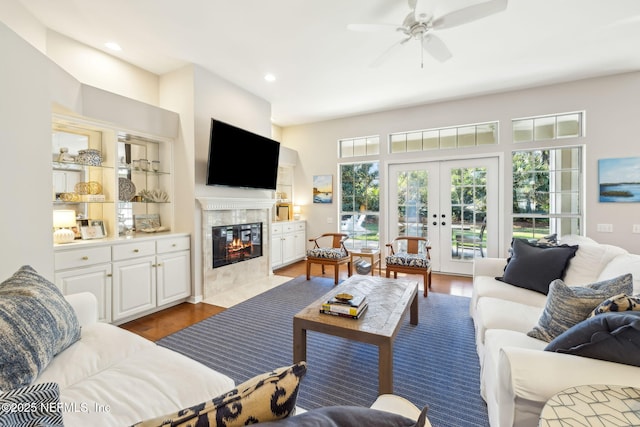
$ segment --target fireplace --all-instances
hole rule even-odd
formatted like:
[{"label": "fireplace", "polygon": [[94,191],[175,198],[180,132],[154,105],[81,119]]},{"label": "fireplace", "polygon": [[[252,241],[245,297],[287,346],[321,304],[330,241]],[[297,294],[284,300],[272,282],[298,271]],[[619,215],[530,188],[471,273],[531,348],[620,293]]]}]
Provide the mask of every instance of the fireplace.
[{"label": "fireplace", "polygon": [[213,263],[212,267],[216,268],[262,256],[262,222],[258,223],[240,224],[216,226],[212,226],[212,243]]}]

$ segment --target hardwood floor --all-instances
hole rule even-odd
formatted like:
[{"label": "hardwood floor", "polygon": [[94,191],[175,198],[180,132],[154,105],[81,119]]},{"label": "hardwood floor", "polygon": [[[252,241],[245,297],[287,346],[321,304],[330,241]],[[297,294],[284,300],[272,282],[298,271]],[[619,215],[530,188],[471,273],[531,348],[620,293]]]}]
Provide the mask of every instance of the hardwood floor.
[{"label": "hardwood floor", "polygon": [[[222,312],[226,308],[203,303],[194,304],[188,303],[183,303],[167,309],[121,325],[121,327],[144,337],[150,340],[155,341],[211,316]],[[472,281],[470,277],[447,275],[432,273],[432,292],[471,297]],[[273,272],[278,276],[295,277],[306,274],[304,261],[300,261]],[[311,271],[311,276],[321,276],[321,266],[313,265]],[[340,281],[347,278],[346,267],[342,267],[340,271]],[[332,268],[326,268],[325,277],[333,278]],[[398,277],[407,276],[399,273]],[[421,280],[421,275],[415,277]]]}]

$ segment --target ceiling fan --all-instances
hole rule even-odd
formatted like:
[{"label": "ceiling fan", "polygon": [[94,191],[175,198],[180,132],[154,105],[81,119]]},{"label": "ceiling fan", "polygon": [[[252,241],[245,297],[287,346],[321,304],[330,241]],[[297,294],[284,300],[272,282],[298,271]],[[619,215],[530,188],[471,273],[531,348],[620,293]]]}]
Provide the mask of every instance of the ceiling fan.
[{"label": "ceiling fan", "polygon": [[443,41],[433,33],[437,30],[451,28],[471,22],[499,12],[506,9],[508,0],[490,0],[475,4],[453,11],[441,16],[434,16],[432,0],[407,0],[411,10],[400,26],[391,24],[349,24],[347,28],[354,31],[372,32],[377,31],[395,31],[403,34],[403,38],[393,45],[371,64],[372,68],[379,65],[386,59],[388,55],[398,47],[413,39],[419,41],[421,45],[421,69],[423,65],[423,55],[425,51],[439,61],[443,62],[451,58],[452,54]]}]

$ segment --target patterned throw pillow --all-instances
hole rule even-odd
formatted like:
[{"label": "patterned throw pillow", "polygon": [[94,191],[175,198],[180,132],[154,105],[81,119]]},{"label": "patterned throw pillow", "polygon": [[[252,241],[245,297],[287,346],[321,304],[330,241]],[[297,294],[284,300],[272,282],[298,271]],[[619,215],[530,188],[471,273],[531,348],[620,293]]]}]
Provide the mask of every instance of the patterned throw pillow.
[{"label": "patterned throw pillow", "polygon": [[601,303],[593,310],[589,316],[590,318],[598,314],[609,312],[638,311],[640,311],[640,297],[623,294],[619,294],[610,298],[609,298]]},{"label": "patterned throw pillow", "polygon": [[18,388],[5,393],[0,393],[0,425],[5,426],[21,426],[64,427],[62,414],[60,410],[59,391],[59,387],[57,383],[43,383],[34,385]]},{"label": "patterned throw pillow", "polygon": [[606,299],[621,293],[631,293],[633,287],[632,274],[628,274],[612,279],[583,286],[568,286],[561,280],[554,280],[550,285],[545,308],[537,324],[527,335],[547,342],[551,341],[576,324],[586,319],[597,306]]},{"label": "patterned throw pillow", "polygon": [[50,362],[56,354],[61,352],[80,338],[80,325],[73,309],[56,286],[41,276],[31,266],[23,266],[11,277],[0,284],[0,348],[0,390],[9,390],[30,384]]},{"label": "patterned throw pillow", "polygon": [[181,427],[198,426],[223,427],[237,427],[285,418],[294,413],[300,381],[306,373],[306,362],[300,362],[294,365],[280,368],[273,371],[255,377],[239,385],[234,389],[210,400],[174,413],[137,423],[133,427],[159,427],[164,426]]}]

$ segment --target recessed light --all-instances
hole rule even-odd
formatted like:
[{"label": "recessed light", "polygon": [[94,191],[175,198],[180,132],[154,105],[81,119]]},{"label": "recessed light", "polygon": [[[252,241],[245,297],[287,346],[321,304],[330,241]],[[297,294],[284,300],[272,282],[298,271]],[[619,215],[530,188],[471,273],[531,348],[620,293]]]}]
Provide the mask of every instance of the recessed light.
[{"label": "recessed light", "polygon": [[121,51],[122,49],[117,42],[108,42],[104,44],[106,45],[105,46],[110,49],[116,51]]},{"label": "recessed light", "polygon": [[267,73],[264,77],[265,80],[269,82],[272,82],[276,80],[276,79],[275,75],[271,74],[272,73]]}]

